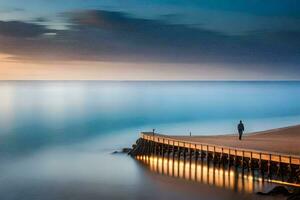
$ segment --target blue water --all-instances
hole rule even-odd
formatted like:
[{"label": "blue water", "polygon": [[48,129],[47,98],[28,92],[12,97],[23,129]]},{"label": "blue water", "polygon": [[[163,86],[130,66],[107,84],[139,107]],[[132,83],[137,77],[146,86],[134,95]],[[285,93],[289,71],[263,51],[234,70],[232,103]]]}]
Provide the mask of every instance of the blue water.
[{"label": "blue water", "polygon": [[[284,126],[299,124],[300,120],[300,82],[101,82],[76,82],[2,81],[0,87],[0,199],[87,199],[112,198],[137,199],[150,197],[149,191],[156,193],[162,189],[156,186],[164,181],[147,176],[139,164],[129,157],[122,155],[110,155],[114,150],[130,146],[138,137],[140,131],[148,131],[154,128],[160,133],[182,134],[205,135],[231,133],[235,133],[236,124],[241,119],[245,122],[246,132],[259,131]],[[173,197],[169,190],[164,190],[164,197],[169,198]],[[187,195],[183,192],[176,196]]]}]

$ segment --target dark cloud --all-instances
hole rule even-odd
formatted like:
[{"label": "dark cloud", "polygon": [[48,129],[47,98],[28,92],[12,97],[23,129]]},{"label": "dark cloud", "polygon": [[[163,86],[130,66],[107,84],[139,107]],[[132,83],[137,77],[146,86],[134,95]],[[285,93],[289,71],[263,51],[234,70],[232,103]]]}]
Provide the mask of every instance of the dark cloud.
[{"label": "dark cloud", "polygon": [[47,18],[43,17],[39,17],[34,20],[36,22],[41,22],[39,23],[44,22],[48,22],[49,20]]},{"label": "dark cloud", "polygon": [[[64,15],[69,21],[71,25],[68,30],[57,31],[57,35],[53,37],[45,37],[28,40],[16,39],[18,37],[34,37],[51,31],[40,25],[18,22],[0,22],[0,35],[11,36],[15,36],[16,38],[7,40],[0,40],[4,47],[2,51],[16,55],[22,58],[31,58],[45,60],[52,58],[59,60],[115,61],[141,61],[162,62],[203,63],[221,63],[225,66],[235,64],[257,64],[266,68],[275,68],[284,65],[292,65],[297,66],[300,62],[300,33],[295,31],[261,32],[249,33],[245,35],[231,36],[217,32],[175,24],[168,24],[164,21],[135,18],[120,12],[112,12],[97,10],[88,10],[90,11],[74,12],[68,13]],[[16,50],[15,46],[20,46]]]},{"label": "dark cloud", "polygon": [[6,22],[4,21],[0,21],[0,35],[4,36],[15,37],[27,38],[28,37],[35,37],[47,32],[49,31],[43,26],[30,23],[23,22],[17,21],[10,21]]},{"label": "dark cloud", "polygon": [[2,8],[4,9],[0,9],[0,12],[3,13],[7,13],[20,12],[24,12],[25,10],[26,9],[18,8]]}]

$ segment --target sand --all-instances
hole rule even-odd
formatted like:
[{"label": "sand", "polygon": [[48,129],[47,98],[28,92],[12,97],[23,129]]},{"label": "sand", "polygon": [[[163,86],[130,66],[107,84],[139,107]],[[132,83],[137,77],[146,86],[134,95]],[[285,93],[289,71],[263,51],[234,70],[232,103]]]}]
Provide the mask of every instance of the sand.
[{"label": "sand", "polygon": [[242,141],[238,140],[238,134],[234,135],[205,136],[170,136],[173,138],[178,138],[190,141],[205,143],[226,146],[231,147],[248,149],[266,151],[275,152],[294,155],[300,155],[300,125],[296,125],[298,126],[294,126],[282,128],[259,132],[244,134]]}]

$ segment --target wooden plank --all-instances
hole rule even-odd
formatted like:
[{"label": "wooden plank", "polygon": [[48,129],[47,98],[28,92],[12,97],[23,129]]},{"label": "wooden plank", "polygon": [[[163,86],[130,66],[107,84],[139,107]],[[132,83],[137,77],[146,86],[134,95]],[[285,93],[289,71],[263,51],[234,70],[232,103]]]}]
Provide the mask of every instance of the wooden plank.
[{"label": "wooden plank", "polygon": [[184,143],[182,142],[178,142],[178,146],[180,147],[184,147]]},{"label": "wooden plank", "polygon": [[215,152],[220,153],[222,153],[222,148],[220,147],[216,147],[215,150]]},{"label": "wooden plank", "polygon": [[223,148],[223,153],[228,154],[229,154],[229,152],[230,150],[226,148]]},{"label": "wooden plank", "polygon": [[234,149],[230,149],[229,155],[230,154],[231,155],[235,155],[235,150]]},{"label": "wooden plank", "polygon": [[280,157],[276,155],[271,155],[271,160],[276,162],[280,162]]},{"label": "wooden plank", "polygon": [[242,157],[243,155],[243,151],[236,150],[238,151],[236,152],[237,154],[235,155],[240,156]]},{"label": "wooden plank", "polygon": [[260,157],[259,153],[252,153],[252,158],[257,159],[261,158]]},{"label": "wooden plank", "polygon": [[300,159],[294,158],[292,158],[291,161],[291,163],[296,165],[300,165]]},{"label": "wooden plank", "polygon": [[214,147],[213,146],[209,146],[208,148],[208,152],[209,151],[213,152],[214,151]]},{"label": "wooden plank", "polygon": [[[251,158],[251,152],[247,152],[249,151],[245,152],[244,153],[244,157]],[[252,157],[253,157],[253,156],[252,155]]]},{"label": "wooden plank", "polygon": [[196,144],[196,148],[197,150],[201,150],[201,145]]},{"label": "wooden plank", "polygon": [[264,160],[269,160],[269,155],[267,154],[261,154],[261,159]]}]

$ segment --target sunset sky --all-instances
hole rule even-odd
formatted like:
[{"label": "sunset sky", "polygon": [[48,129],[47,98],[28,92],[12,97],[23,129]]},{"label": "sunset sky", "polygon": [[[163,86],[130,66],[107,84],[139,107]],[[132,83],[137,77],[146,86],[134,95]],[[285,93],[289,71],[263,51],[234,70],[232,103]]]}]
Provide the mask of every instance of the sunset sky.
[{"label": "sunset sky", "polygon": [[267,1],[257,0],[246,1],[228,0],[149,0],[38,0],[0,0],[0,80],[7,80],[182,80],[300,80],[300,0],[271,0]]}]

